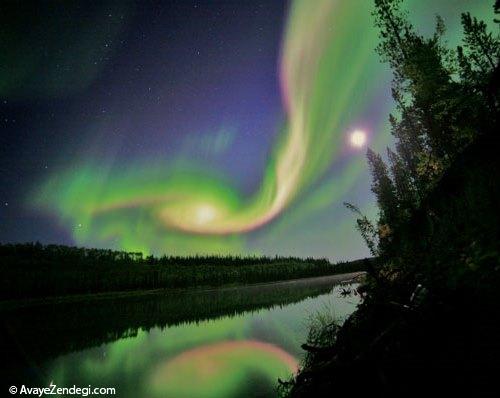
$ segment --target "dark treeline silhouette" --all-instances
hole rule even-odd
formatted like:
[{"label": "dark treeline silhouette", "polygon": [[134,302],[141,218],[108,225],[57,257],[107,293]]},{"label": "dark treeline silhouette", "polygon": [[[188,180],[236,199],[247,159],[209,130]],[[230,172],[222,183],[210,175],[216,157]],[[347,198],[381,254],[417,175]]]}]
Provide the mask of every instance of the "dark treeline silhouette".
[{"label": "dark treeline silhouette", "polygon": [[105,299],[88,296],[83,300],[75,302],[47,303],[23,306],[4,303],[0,307],[1,322],[0,349],[4,356],[9,359],[9,366],[4,371],[3,379],[10,385],[18,383],[38,385],[44,380],[34,380],[33,376],[45,361],[63,354],[101,345],[122,338],[134,336],[141,330],[149,330],[156,327],[163,328],[186,323],[199,322],[226,316],[232,316],[293,303],[330,292],[334,284],[345,280],[344,276],[333,276],[329,278],[324,278],[290,281],[275,284],[232,287],[208,290],[187,290],[172,292],[166,291],[137,296],[112,297]]},{"label": "dark treeline silhouette", "polygon": [[0,244],[0,270],[2,277],[0,283],[0,299],[25,298],[65,295],[171,288],[181,288],[266,282],[360,271],[366,270],[366,260],[333,264],[324,259],[285,257],[194,256],[190,257],[168,256],[157,257],[151,256],[143,257],[142,253],[72,247],[60,245],[43,245],[39,243]]},{"label": "dark treeline silhouette", "polygon": [[[395,139],[395,149],[387,149],[387,160],[370,149],[367,155],[379,212],[375,223],[362,214],[355,205],[346,204],[358,217],[357,226],[376,260],[370,268],[361,291],[365,298],[355,313],[340,327],[330,324],[320,329],[312,328],[304,367],[295,379],[282,384],[282,392],[292,397],[313,397],[351,394],[381,396],[497,396],[500,323],[500,206],[500,148],[499,131],[500,35],[489,33],[486,23],[466,13],[462,14],[463,44],[455,49],[448,48],[443,38],[445,27],[442,19],[437,16],[436,33],[429,37],[421,36],[410,23],[398,0],[375,0],[375,24],[380,31],[380,44],[377,49],[383,60],[389,63],[394,73],[392,91],[397,110],[390,117],[391,131]],[[500,12],[500,1],[496,1],[494,11]]]}]

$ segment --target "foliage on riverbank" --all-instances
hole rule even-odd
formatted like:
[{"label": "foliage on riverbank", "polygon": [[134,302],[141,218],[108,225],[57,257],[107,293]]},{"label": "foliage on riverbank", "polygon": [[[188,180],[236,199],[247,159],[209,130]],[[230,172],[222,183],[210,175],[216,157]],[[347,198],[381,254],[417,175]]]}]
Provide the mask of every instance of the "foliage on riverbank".
[{"label": "foliage on riverbank", "polygon": [[421,37],[409,23],[397,0],[376,0],[375,21],[381,33],[380,55],[389,62],[394,72],[393,92],[397,105],[396,115],[390,117],[396,150],[388,150],[388,165],[381,156],[369,150],[368,159],[373,177],[373,187],[379,209],[379,219],[374,223],[361,214],[355,205],[347,205],[358,215],[357,226],[377,260],[362,289],[365,301],[343,326],[327,325],[333,331],[327,342],[305,347],[309,352],[301,371],[294,380],[283,385],[286,394],[295,397],[326,396],[336,394],[367,393],[377,396],[402,396],[469,393],[475,396],[497,393],[497,362],[500,355],[500,316],[498,312],[500,273],[500,190],[498,178],[500,170],[498,131],[500,73],[498,63],[500,48],[499,37],[487,32],[486,24],[463,13],[464,45],[454,50],[448,49],[442,39],[444,24],[438,17],[435,35],[429,38]]},{"label": "foliage on riverbank", "polygon": [[351,272],[364,271],[369,260],[363,260],[333,264],[325,259],[304,259],[288,257],[239,257],[235,256],[159,257],[150,256],[143,258],[142,253],[130,253],[118,251],[72,247],[57,245],[45,245],[37,244],[0,244],[0,299],[6,299],[137,290],[210,286],[257,283],[328,275]]}]

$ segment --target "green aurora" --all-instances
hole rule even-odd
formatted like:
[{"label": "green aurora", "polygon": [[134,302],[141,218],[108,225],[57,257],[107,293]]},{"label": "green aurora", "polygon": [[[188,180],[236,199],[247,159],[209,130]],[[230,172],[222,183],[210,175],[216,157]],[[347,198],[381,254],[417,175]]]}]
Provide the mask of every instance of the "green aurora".
[{"label": "green aurora", "polygon": [[[297,303],[230,316],[225,316],[198,322],[187,322],[174,326],[153,328],[149,330],[140,330],[129,336],[100,346],[61,356],[48,364],[43,370],[44,379],[48,385],[51,380],[59,386],[83,385],[104,386],[115,386],[120,397],[183,397],[198,398],[248,396],[250,391],[254,394],[264,392],[261,396],[273,396],[277,378],[287,379],[296,369],[303,352],[300,347],[307,335],[307,322],[297,322],[308,316],[312,317],[321,310],[341,322],[352,312],[358,302],[357,298],[347,299],[340,297],[340,287],[336,286],[332,292],[303,300]],[[186,301],[188,308],[191,300],[186,296]]]},{"label": "green aurora", "polygon": [[[183,162],[131,162],[129,166],[116,171],[91,161],[79,162],[73,169],[52,176],[41,184],[30,198],[30,205],[56,215],[64,226],[70,229],[75,242],[82,245],[112,245],[123,250],[177,254],[239,254],[255,252],[247,246],[247,234],[274,221],[261,241],[270,241],[302,220],[306,220],[342,199],[355,185],[365,169],[364,159],[346,146],[346,135],[359,114],[366,113],[376,105],[380,114],[386,115],[392,106],[387,99],[387,71],[374,52],[378,40],[366,1],[333,1],[329,0],[307,1],[296,0],[290,4],[280,60],[280,76],[285,120],[267,162],[260,186],[251,196],[245,197],[224,177],[204,172],[203,165],[192,161],[188,168]],[[387,128],[382,119],[370,127],[372,144],[376,149],[387,144]],[[424,14],[425,4],[410,4],[417,19],[429,18]],[[489,12],[488,7],[475,5],[473,11]],[[457,26],[450,36],[455,40],[459,31]],[[452,12],[445,7],[440,13]],[[287,217],[281,217],[288,208]]]},{"label": "green aurora", "polygon": [[230,341],[199,347],[182,353],[161,365],[154,371],[151,380],[151,388],[157,396],[188,397],[210,397],[235,396],[248,376],[252,372],[260,373],[269,378],[269,384],[273,384],[277,377],[285,378],[298,371],[298,363],[294,357],[278,347],[264,342],[248,340]]}]

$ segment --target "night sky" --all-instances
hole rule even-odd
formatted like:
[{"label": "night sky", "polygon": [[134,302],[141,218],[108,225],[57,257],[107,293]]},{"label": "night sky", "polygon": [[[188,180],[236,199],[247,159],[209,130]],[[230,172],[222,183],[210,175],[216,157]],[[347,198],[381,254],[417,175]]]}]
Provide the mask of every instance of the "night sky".
[{"label": "night sky", "polygon": [[[276,254],[351,259],[367,255],[367,251],[354,226],[353,216],[341,205],[345,200],[357,204],[370,215],[375,215],[363,145],[356,148],[348,139],[354,130],[365,131],[368,145],[379,151],[391,142],[386,120],[392,107],[390,96],[390,73],[374,53],[377,37],[370,14],[370,1],[195,1],[99,2],[2,2],[0,6],[0,242],[36,241],[170,254]],[[479,18],[493,18],[489,1],[408,1],[411,19],[424,32],[432,32],[434,14],[441,13],[448,28],[447,37],[451,45],[458,43],[460,11],[470,11]]]}]

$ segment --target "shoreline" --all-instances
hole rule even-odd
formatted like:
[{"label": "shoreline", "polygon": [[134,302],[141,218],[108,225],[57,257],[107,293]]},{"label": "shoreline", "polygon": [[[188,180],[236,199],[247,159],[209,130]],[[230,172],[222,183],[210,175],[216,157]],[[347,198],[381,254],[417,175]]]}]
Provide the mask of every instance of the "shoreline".
[{"label": "shoreline", "polygon": [[249,289],[258,288],[265,286],[280,285],[294,285],[324,283],[329,283],[354,282],[366,274],[363,270],[359,272],[355,272],[303,278],[287,279],[265,282],[261,282],[249,284],[235,284],[216,286],[201,286],[175,289],[170,288],[108,292],[46,297],[22,299],[13,299],[0,301],[0,311],[10,311],[22,308],[49,305],[53,305],[71,303],[88,302],[104,300],[109,300],[125,298],[140,298],[149,296],[194,293]]}]

